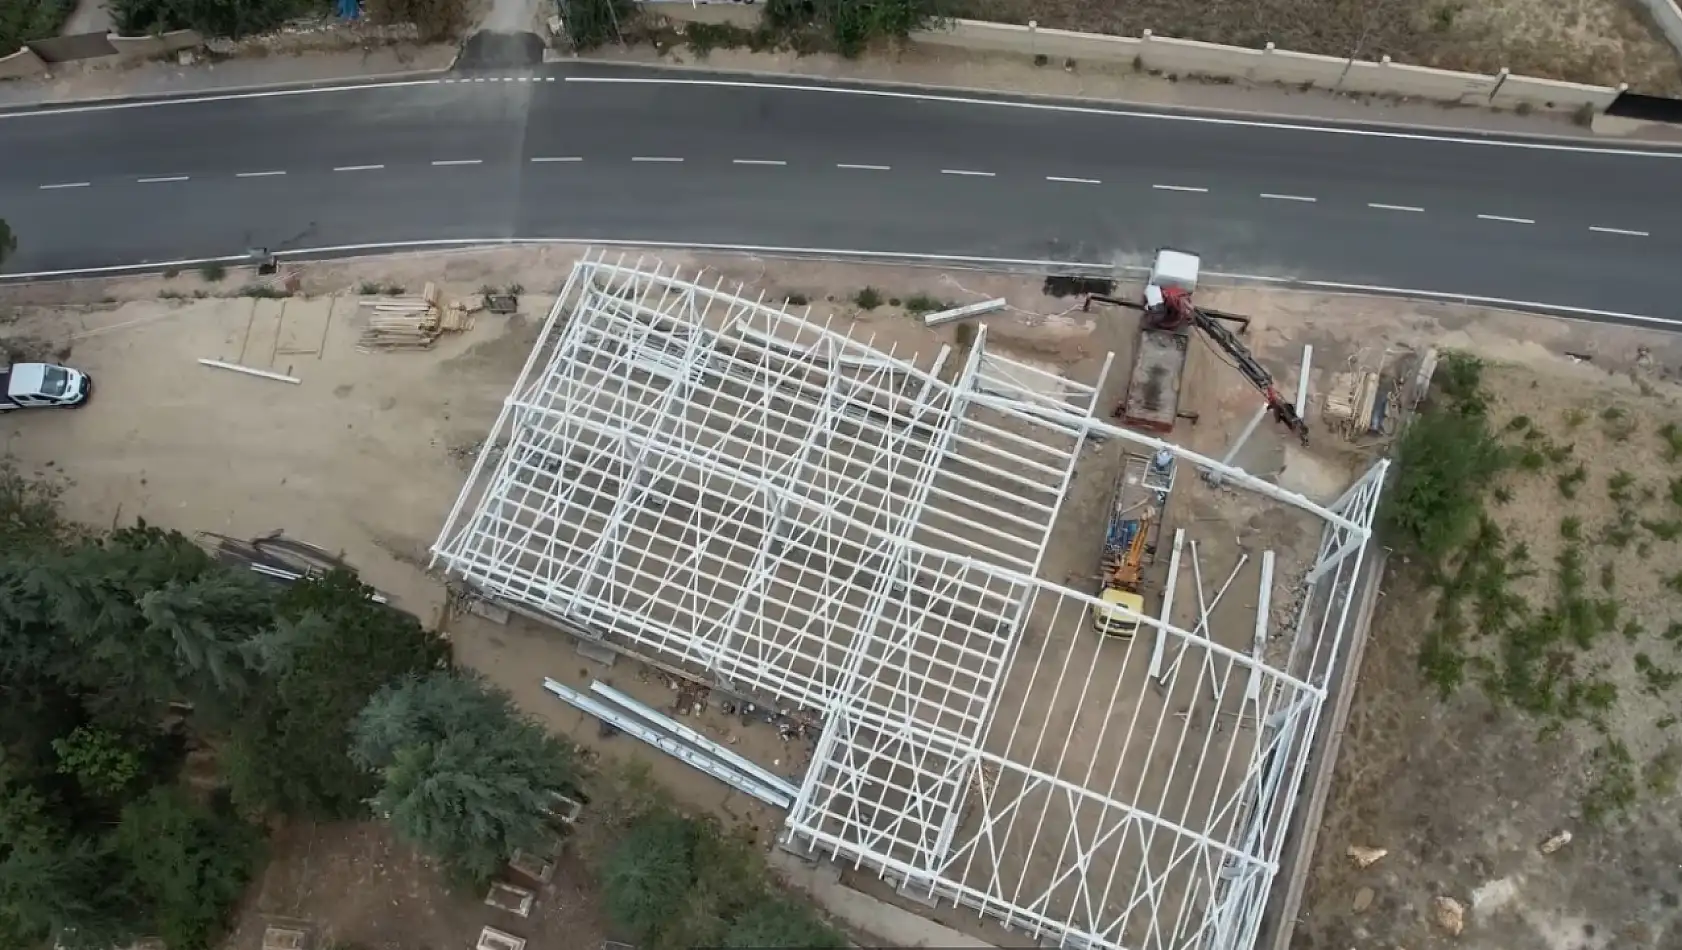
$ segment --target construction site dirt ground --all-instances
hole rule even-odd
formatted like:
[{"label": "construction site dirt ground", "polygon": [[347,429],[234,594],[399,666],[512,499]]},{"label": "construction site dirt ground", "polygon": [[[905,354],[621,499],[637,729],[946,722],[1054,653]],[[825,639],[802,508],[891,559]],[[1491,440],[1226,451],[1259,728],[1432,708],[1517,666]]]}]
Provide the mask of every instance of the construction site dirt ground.
[{"label": "construction site dirt ground", "polygon": [[[553,247],[404,256],[298,266],[301,295],[281,300],[235,296],[244,276],[210,282],[199,274],[6,287],[0,301],[17,312],[1,333],[16,354],[56,354],[96,378],[94,402],[74,412],[17,413],[5,419],[6,448],[24,471],[62,480],[65,513],[95,525],[143,518],[168,527],[246,537],[275,530],[345,553],[370,582],[425,619],[441,617],[444,588],[424,570],[428,550],[535,339],[542,316],[580,249]],[[667,253],[649,257],[743,281],[772,299],[796,294],[854,324],[854,335],[928,357],[954,333],[929,331],[891,302],[923,294],[956,303],[1003,295],[1015,310],[987,320],[989,348],[1090,382],[1111,350],[1118,355],[1101,404],[1113,404],[1124,383],[1136,322],[1128,312],[1080,313],[1077,298],[1047,297],[1037,277]],[[1455,306],[1207,287],[1199,302],[1255,317],[1249,344],[1290,390],[1304,343],[1315,346],[1315,394],[1352,366],[1377,367],[1402,346],[1464,347],[1549,372],[1572,365],[1561,353],[1592,354],[1597,371],[1636,371],[1638,347],[1651,368],[1682,366],[1682,347],[1671,337]],[[580,657],[566,638],[517,618],[505,625],[459,616],[448,625],[459,659],[511,691],[528,711],[607,756],[646,762],[683,803],[754,827],[768,844],[781,817],[627,737],[611,738],[540,688],[544,675],[578,686],[600,677],[662,709],[690,709],[689,720],[756,761],[793,775],[805,761],[807,742],[725,713],[664,675],[623,659],[609,669]],[[356,291],[364,281],[418,289],[435,280],[448,298],[472,295],[483,285],[526,287],[519,316],[479,315],[477,327],[420,352],[358,353]],[[470,942],[475,925],[346,902],[332,887],[252,903],[252,912],[296,916],[382,946],[443,946],[443,928],[462,928],[450,941]],[[1078,587],[1091,581],[1119,447],[1088,449],[1048,550],[1042,576]],[[1308,452],[1264,426],[1239,462],[1319,500],[1334,498],[1383,448],[1349,446],[1319,428]],[[1294,529],[1271,504],[1198,484],[1180,510],[1221,568],[1243,547],[1266,543],[1288,558]],[[1206,349],[1194,349],[1187,394],[1202,421],[1175,433],[1199,451],[1219,455],[1258,404],[1253,393]],[[1496,828],[1517,821],[1508,838],[1527,836],[1530,818],[1499,797],[1488,801],[1434,799],[1447,816],[1502,815],[1476,835],[1438,842],[1434,859],[1410,870],[1392,860],[1414,890],[1428,890],[1447,868],[1475,867]],[[1629,906],[1678,892],[1636,861],[1611,860],[1588,839],[1535,873],[1559,874],[1558,893],[1623,882]],[[1384,769],[1402,767],[1428,788],[1440,767],[1483,776],[1482,764],[1463,757],[1394,764],[1398,739],[1384,734],[1373,746],[1354,730],[1343,750],[1347,768],[1384,782]],[[367,843],[338,853],[346,885],[405,867],[375,830],[340,837]],[[1368,825],[1402,818],[1372,813],[1379,803],[1335,798],[1322,854],[1339,835],[1366,839]],[[1336,857],[1322,860],[1303,917],[1349,917]],[[1004,947],[1029,942],[949,907],[937,915]],[[263,895],[290,878],[287,866],[326,845],[280,844]],[[297,386],[199,366],[198,357],[228,360],[298,378]],[[1534,729],[1497,720],[1480,724],[1480,735],[1505,734],[1514,746]],[[848,300],[866,285],[889,302],[863,313]],[[1216,620],[1215,639],[1240,644],[1250,627]],[[854,886],[905,903],[871,875],[849,874]],[[1377,637],[1368,662],[1380,665],[1400,633]],[[1653,375],[1654,398],[1674,399],[1674,383]],[[1363,694],[1406,677],[1369,674]],[[1415,687],[1379,702],[1422,703]],[[1393,669],[1412,661],[1394,645]]]}]

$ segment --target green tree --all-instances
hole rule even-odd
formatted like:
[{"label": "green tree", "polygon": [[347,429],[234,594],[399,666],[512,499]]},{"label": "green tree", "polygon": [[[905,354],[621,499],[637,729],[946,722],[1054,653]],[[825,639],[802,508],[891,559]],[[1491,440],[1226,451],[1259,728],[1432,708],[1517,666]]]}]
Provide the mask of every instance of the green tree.
[{"label": "green tree", "polygon": [[109,849],[96,839],[71,835],[49,810],[47,801],[35,790],[0,767],[0,946],[31,946],[57,935],[69,947],[107,947],[121,944],[137,935],[141,929],[135,905],[122,891],[120,868]]},{"label": "green tree", "polygon": [[244,704],[221,760],[235,803],[246,810],[268,810],[323,819],[358,817],[367,813],[367,801],[378,789],[373,776],[350,759],[349,748],[353,720],[382,686],[407,675],[422,674],[449,666],[449,644],[435,633],[424,630],[414,618],[373,602],[371,590],[346,571],[291,586],[277,601],[275,629],[255,642],[253,654],[263,679]]},{"label": "green tree", "polygon": [[640,942],[656,943],[671,928],[695,878],[695,853],[698,829],[694,822],[662,810],[633,823],[609,857],[602,875],[603,900],[610,919]]},{"label": "green tree", "polygon": [[143,771],[142,758],[132,740],[109,729],[93,726],[78,726],[70,734],[51,743],[60,760],[59,772],[72,776],[90,793],[101,796],[116,796],[132,785]]},{"label": "green tree", "polygon": [[226,568],[182,534],[140,524],[112,532],[101,541],[80,545],[38,576],[34,592],[54,624],[77,651],[74,662],[78,683],[88,692],[133,705],[184,699],[203,706],[206,714],[223,716],[251,686],[252,674],[248,658],[252,643],[268,628],[273,616],[274,588],[249,575]]},{"label": "green tree", "polygon": [[755,950],[759,948],[800,948],[804,950],[844,950],[849,944],[842,935],[819,920],[809,908],[784,898],[770,898],[757,904],[733,923],[722,945],[731,950]]},{"label": "green tree", "polygon": [[124,809],[116,834],[116,849],[129,865],[129,889],[148,905],[153,929],[171,950],[202,950],[212,945],[220,934],[231,909],[241,897],[261,855],[262,840],[258,830],[238,819],[229,808],[203,805],[174,788],[159,788]]},{"label": "green tree", "polygon": [[499,872],[514,850],[539,848],[545,837],[546,809],[552,793],[575,791],[580,773],[576,749],[518,712],[510,696],[472,676],[442,671],[419,677],[410,677],[377,693],[354,722],[352,756],[361,766],[379,772],[380,788],[373,801],[375,810],[388,818],[399,835],[436,858],[458,880],[482,884]]}]

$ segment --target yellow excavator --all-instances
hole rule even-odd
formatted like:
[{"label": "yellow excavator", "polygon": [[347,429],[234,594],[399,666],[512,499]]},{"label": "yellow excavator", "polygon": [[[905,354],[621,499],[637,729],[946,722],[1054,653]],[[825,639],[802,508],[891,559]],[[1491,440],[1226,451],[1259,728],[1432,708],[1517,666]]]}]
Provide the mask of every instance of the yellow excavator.
[{"label": "yellow excavator", "polygon": [[1093,627],[1102,637],[1131,638],[1140,626],[1139,616],[1144,612],[1143,568],[1153,558],[1163,513],[1174,476],[1174,460],[1170,453],[1164,452],[1153,458],[1137,455],[1127,455],[1113,496],[1101,562],[1099,605],[1092,612]]}]

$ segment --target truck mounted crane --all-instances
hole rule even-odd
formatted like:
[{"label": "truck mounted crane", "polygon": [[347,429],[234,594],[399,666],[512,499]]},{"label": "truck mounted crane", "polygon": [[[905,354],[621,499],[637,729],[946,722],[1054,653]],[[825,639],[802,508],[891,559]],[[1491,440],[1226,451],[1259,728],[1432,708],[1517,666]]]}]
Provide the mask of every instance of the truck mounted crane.
[{"label": "truck mounted crane", "polygon": [[[1160,366],[1144,367],[1147,354],[1154,352],[1177,353],[1183,369],[1185,336],[1194,328],[1230,359],[1230,363],[1263,395],[1270,413],[1307,445],[1310,432],[1297,407],[1280,392],[1273,377],[1226,324],[1231,323],[1245,329],[1251,321],[1248,317],[1200,308],[1192,302],[1199,266],[1196,255],[1164,249],[1159,252],[1143,302],[1096,294],[1088,295],[1083,308],[1089,310],[1094,301],[1136,310],[1143,313],[1138,357],[1128,400],[1117,413],[1126,418],[1138,413],[1139,420],[1157,429],[1171,428],[1177,409],[1180,372],[1164,373]],[[1132,401],[1147,403],[1163,401],[1148,391],[1139,399],[1131,390],[1145,383],[1160,390],[1161,386],[1153,378],[1161,378],[1175,389],[1166,424],[1157,421],[1154,414],[1129,406]]]}]

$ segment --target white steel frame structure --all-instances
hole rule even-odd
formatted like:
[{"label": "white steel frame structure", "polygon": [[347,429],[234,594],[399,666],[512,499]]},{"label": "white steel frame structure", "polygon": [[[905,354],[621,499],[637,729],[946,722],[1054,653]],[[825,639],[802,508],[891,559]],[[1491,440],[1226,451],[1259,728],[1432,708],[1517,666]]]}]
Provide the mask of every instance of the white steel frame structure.
[{"label": "white steel frame structure", "polygon": [[[923,365],[731,289],[635,262],[588,256],[574,268],[434,548],[435,561],[474,587],[593,635],[612,638],[745,693],[820,713],[825,724],[785,825],[783,839],[892,876],[905,890],[955,902],[1068,947],[1242,949],[1253,944],[1359,575],[1386,464],[1381,462],[1328,508],[1229,466],[1094,417],[1109,361],[1090,385],[988,352],[983,327],[965,355],[944,349]],[[1084,445],[1110,437],[1161,450],[1319,519],[1325,530],[1284,664],[1264,662],[1273,556],[1264,554],[1254,640],[1223,646],[1200,620],[1192,631],[1147,615],[1134,642],[1103,641],[1089,630],[1094,597],[1036,576]],[[1169,655],[1200,670],[1198,676],[1163,675]],[[1220,724],[1245,715],[1250,729]]]}]

